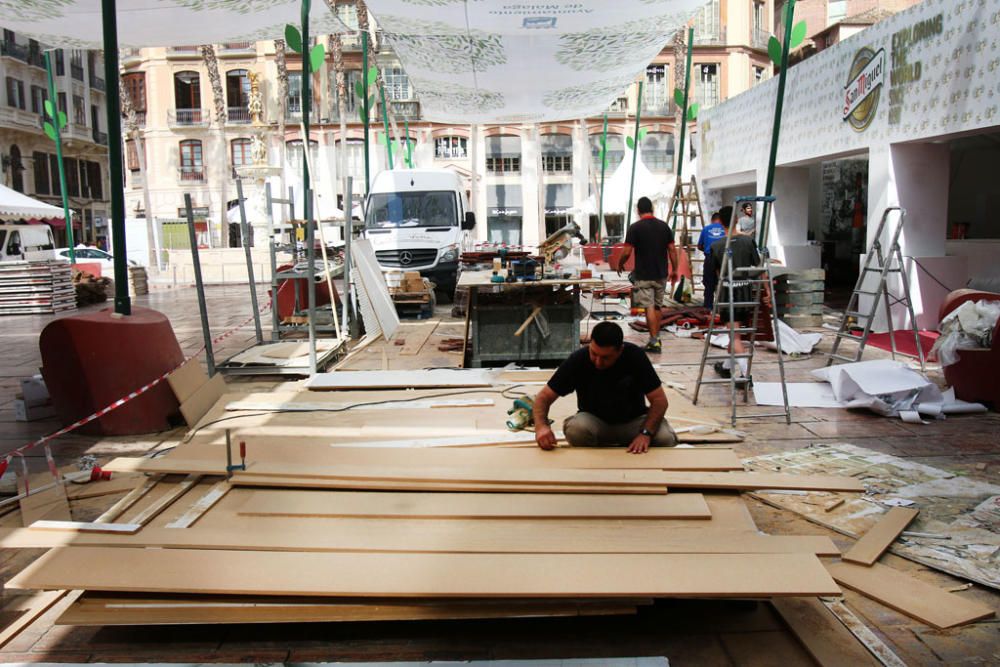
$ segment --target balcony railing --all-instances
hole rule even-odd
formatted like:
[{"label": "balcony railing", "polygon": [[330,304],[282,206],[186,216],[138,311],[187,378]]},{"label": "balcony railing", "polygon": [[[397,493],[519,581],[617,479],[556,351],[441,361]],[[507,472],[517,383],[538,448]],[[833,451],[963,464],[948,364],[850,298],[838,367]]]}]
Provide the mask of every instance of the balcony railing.
[{"label": "balcony railing", "polygon": [[106,91],[106,84],[105,80],[97,75],[92,71],[89,75],[90,87],[103,92]]},{"label": "balcony railing", "polygon": [[187,182],[205,182],[205,174],[203,166],[183,166],[178,169],[178,177],[180,181]]},{"label": "balcony railing", "polygon": [[618,98],[608,107],[608,115],[622,115],[627,114],[629,110],[628,98],[626,95]]},{"label": "balcony railing", "polygon": [[224,54],[227,53],[247,53],[256,52],[256,43],[252,41],[243,41],[241,42],[231,42],[222,44],[221,47],[220,52]]},{"label": "balcony railing", "polygon": [[285,115],[286,120],[297,120],[301,119],[302,109],[301,100],[301,96],[296,95],[294,96],[291,95],[286,98]]},{"label": "balcony railing", "polygon": [[245,107],[227,107],[227,122],[231,124],[249,124],[251,121],[249,110]]},{"label": "balcony railing", "polygon": [[208,110],[202,109],[168,109],[168,125],[172,127],[207,127],[209,124],[210,115]]},{"label": "balcony railing", "polygon": [[101,145],[108,145],[108,134],[104,132],[99,132],[96,128],[92,130],[92,136],[95,143]]},{"label": "balcony railing", "polygon": [[180,45],[171,47],[167,51],[167,57],[184,58],[193,58],[200,57],[201,54],[199,46],[195,45]]},{"label": "balcony railing", "polygon": [[677,107],[673,99],[649,99],[647,96],[642,105],[642,115],[645,117],[651,116],[656,117],[674,117]]},{"label": "balcony railing", "polygon": [[395,117],[400,120],[415,120],[420,118],[420,102],[413,100],[390,100],[390,107]]},{"label": "balcony railing", "polygon": [[751,36],[751,45],[755,48],[767,50],[769,40],[771,33],[765,29],[760,27],[756,27],[752,29]]},{"label": "balcony railing", "polygon": [[45,69],[45,64],[42,52],[38,47],[33,47],[29,46],[28,59],[29,64],[40,68]]},{"label": "balcony railing", "polygon": [[725,45],[727,37],[726,34],[726,29],[717,23],[713,25],[703,27],[695,30],[694,43],[697,45]]},{"label": "balcony railing", "polygon": [[79,81],[84,81],[84,69],[82,64],[72,63],[71,61],[70,68],[71,77]]},{"label": "balcony railing", "polygon": [[0,42],[0,55],[12,57],[26,63],[29,62],[29,46],[18,44],[12,41],[5,41],[7,40]]}]

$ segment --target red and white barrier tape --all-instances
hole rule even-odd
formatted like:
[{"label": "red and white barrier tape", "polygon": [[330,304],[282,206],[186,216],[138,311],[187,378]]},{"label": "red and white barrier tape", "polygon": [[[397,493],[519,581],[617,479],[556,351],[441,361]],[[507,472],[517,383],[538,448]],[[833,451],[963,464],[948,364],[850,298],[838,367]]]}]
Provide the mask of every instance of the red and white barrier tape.
[{"label": "red and white barrier tape", "polygon": [[[4,461],[0,466],[0,474],[6,471],[14,455],[21,457],[27,494],[27,465],[24,457],[24,453],[40,445],[45,445],[45,452],[49,469],[58,481],[60,478],[48,442],[77,429],[104,416],[114,410],[142,395],[161,383],[170,375],[186,363],[203,352],[208,347],[204,345],[177,366],[139,388],[120,398],[96,412],[65,427],[9,452]],[[212,340],[213,345],[233,335],[240,329],[252,321],[255,316],[251,316],[245,320]],[[260,313],[267,312],[273,303],[269,302],[260,309]]]}]

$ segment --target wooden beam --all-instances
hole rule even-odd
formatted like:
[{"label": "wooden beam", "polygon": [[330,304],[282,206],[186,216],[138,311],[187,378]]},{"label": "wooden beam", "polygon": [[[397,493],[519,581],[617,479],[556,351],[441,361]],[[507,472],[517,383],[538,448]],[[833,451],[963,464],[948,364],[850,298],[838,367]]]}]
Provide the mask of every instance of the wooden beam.
[{"label": "wooden beam", "polygon": [[172,489],[133,517],[130,522],[135,524],[144,525],[165,510],[184,494],[200,480],[200,476],[196,475],[189,475]]},{"label": "wooden beam", "polygon": [[346,517],[452,519],[695,519],[710,520],[712,515],[702,493],[675,493],[667,495],[600,495],[590,496],[579,494],[401,493],[382,492],[308,491],[272,489],[254,492],[239,509],[239,515],[342,518]]},{"label": "wooden beam", "polygon": [[528,493],[580,494],[619,494],[662,495],[667,494],[667,486],[582,485],[524,484],[468,482],[430,482],[419,480],[403,480],[391,481],[288,477],[256,475],[247,476],[236,472],[229,482],[236,486],[296,489],[384,490],[389,491],[461,492]]},{"label": "wooden beam", "polygon": [[227,481],[222,481],[217,483],[191,506],[186,512],[176,519],[166,525],[166,528],[187,528],[194,524],[197,520],[223,498],[233,487]]},{"label": "wooden beam", "polygon": [[863,492],[865,489],[863,484],[855,478],[831,475],[807,475],[761,472],[682,472],[668,471],[664,473],[668,487],[706,489],[751,490],[805,490],[828,491],[852,491]]},{"label": "wooden beam", "polygon": [[821,667],[881,667],[881,663],[868,651],[828,608],[815,598],[777,598],[770,601],[772,605],[803,646]]},{"label": "wooden beam", "polygon": [[136,523],[93,523],[87,522],[65,521],[39,520],[31,524],[30,529],[35,530],[42,530],[120,534],[134,534],[142,528],[142,524]]},{"label": "wooden beam", "polygon": [[926,583],[890,567],[877,564],[868,567],[851,563],[842,562],[827,565],[828,570],[837,582],[906,615],[939,629],[954,627],[994,616],[994,609]]},{"label": "wooden beam", "polygon": [[812,554],[423,554],[262,552],[171,549],[123,549],[92,547],[52,548],[15,577],[8,585],[21,589],[77,589],[118,592],[158,592],[206,594],[368,597],[599,597],[611,598],[645,596],[750,597],[839,595],[839,589]]},{"label": "wooden beam", "polygon": [[918,510],[901,507],[893,507],[848,551],[842,556],[843,560],[864,565],[873,565],[883,553],[918,514]]},{"label": "wooden beam", "polygon": [[312,391],[362,389],[474,387],[488,387],[493,385],[493,374],[490,370],[476,369],[435,369],[429,370],[341,371],[330,373],[317,373],[308,380],[305,386]]},{"label": "wooden beam", "polygon": [[113,522],[145,495],[159,482],[162,477],[161,475],[155,475],[145,480],[140,486],[135,488],[93,521],[93,523],[108,523]]}]

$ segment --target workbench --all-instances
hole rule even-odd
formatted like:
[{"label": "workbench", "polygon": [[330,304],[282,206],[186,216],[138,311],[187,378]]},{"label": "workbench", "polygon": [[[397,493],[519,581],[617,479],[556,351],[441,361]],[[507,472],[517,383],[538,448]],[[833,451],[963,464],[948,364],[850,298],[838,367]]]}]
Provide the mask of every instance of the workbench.
[{"label": "workbench", "polygon": [[468,343],[466,366],[471,367],[497,366],[512,362],[535,365],[544,362],[560,362],[580,346],[580,293],[585,288],[597,288],[604,284],[601,279],[552,279],[496,283],[489,282],[493,271],[462,271],[457,287],[469,289],[469,302],[466,311],[466,336]]}]

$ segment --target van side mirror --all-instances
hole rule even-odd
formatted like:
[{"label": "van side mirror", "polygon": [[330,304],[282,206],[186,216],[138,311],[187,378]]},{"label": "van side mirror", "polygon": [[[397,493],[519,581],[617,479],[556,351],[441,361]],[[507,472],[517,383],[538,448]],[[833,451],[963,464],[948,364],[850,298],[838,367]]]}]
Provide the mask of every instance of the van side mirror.
[{"label": "van side mirror", "polygon": [[475,213],[470,211],[465,213],[465,217],[461,227],[466,231],[474,229],[476,225]]}]

